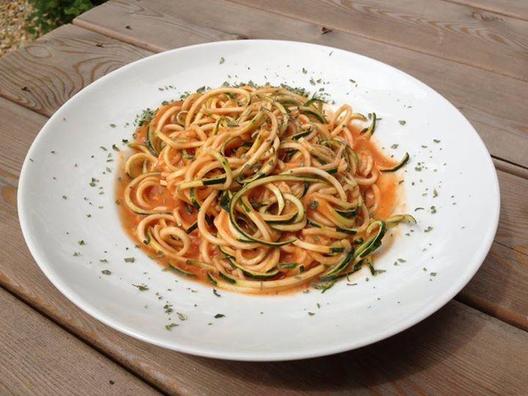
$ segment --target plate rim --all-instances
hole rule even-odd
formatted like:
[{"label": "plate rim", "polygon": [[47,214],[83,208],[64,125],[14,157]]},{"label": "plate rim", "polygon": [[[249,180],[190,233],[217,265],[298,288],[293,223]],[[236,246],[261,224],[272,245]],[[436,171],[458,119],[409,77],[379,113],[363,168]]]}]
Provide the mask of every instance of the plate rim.
[{"label": "plate rim", "polygon": [[[144,342],[175,351],[203,357],[241,361],[285,361],[320,357],[357,349],[385,339],[404,331],[432,315],[454,298],[469,282],[482,265],[493,244],[499,222],[501,197],[498,176],[490,153],[482,139],[470,121],[448,100],[435,89],[409,74],[389,64],[355,52],[323,45],[300,41],[282,40],[250,39],[252,40],[231,40],[203,43],[171,49],[142,58],[118,68],[87,85],[61,105],[46,122],[39,131],[27,152],[23,162],[18,182],[17,203],[19,221],[25,242],[35,262],[51,283],[74,305],[97,320],[113,329]],[[187,51],[202,47],[241,45],[263,44],[275,44],[283,46],[307,46],[330,51],[347,53],[381,65],[431,91],[462,117],[479,143],[479,149],[484,151],[488,164],[492,170],[493,190],[490,194],[495,202],[494,212],[490,217],[491,221],[479,249],[479,253],[466,275],[434,300],[432,304],[425,306],[397,325],[357,342],[352,341],[300,351],[286,352],[251,352],[211,351],[206,348],[179,344],[177,339],[172,344],[141,333],[112,319],[104,312],[92,307],[60,278],[42,256],[34,241],[36,237],[29,232],[30,216],[26,213],[25,192],[29,188],[25,182],[31,155],[37,148],[43,136],[52,132],[51,123],[58,117],[61,110],[72,105],[78,96],[96,87],[117,74],[140,63],[171,54]]]}]

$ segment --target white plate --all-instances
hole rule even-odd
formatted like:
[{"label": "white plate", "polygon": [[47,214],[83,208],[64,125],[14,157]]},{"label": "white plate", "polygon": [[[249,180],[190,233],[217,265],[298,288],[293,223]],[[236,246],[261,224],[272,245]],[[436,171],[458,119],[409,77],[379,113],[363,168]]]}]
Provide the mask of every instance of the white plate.
[{"label": "white plate", "polygon": [[[431,88],[397,69],[363,56],[332,48],[296,42],[250,40],[205,44],[168,51],[128,65],[96,81],[69,100],[47,122],[32,145],[22,168],[17,203],[24,237],[38,265],[59,290],[76,305],[109,326],[144,341],[191,354],[235,360],[284,360],[314,357],[357,348],[391,336],[429,316],[456,295],[479,268],[495,236],[499,212],[499,191],[497,177],[490,156],[475,130],[456,108]],[[164,271],[139,250],[123,232],[114,202],[115,162],[106,162],[113,144],[131,136],[133,119],[141,110],[205,85],[215,87],[227,80],[300,86],[313,91],[323,87],[337,103],[347,102],[360,112],[376,112],[382,119],[374,136],[387,152],[399,158],[408,150],[412,159],[403,173],[406,207],[420,221],[413,231],[401,225],[390,248],[377,261],[377,268],[387,271],[374,277],[366,270],[322,294],[318,291],[273,297],[257,297],[222,292],[219,299],[210,288]],[[170,315],[180,325],[169,330],[165,328]],[[150,289],[144,292],[131,285],[145,283]],[[94,176],[103,190],[88,185]],[[170,303],[174,312],[167,314],[162,307]],[[188,320],[179,320],[175,312],[183,313]],[[124,257],[135,257],[135,263],[124,262]],[[107,268],[112,275],[100,273]],[[213,318],[218,312],[226,317]],[[437,213],[431,214],[433,204]]]}]

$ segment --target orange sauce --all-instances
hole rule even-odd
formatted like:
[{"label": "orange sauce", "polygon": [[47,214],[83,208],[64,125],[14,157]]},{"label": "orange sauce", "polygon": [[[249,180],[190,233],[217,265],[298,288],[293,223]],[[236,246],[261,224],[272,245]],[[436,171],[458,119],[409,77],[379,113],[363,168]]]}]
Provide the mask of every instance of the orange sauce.
[{"label": "orange sauce", "polygon": [[[380,172],[380,175],[376,183],[380,190],[381,194],[381,199],[375,213],[375,217],[382,220],[391,216],[398,202],[398,178],[395,173],[386,173]],[[376,143],[374,138],[368,139],[363,138],[357,129],[352,131],[354,138],[354,149],[356,152],[367,151],[371,154],[376,164],[381,168],[390,168],[395,166],[398,163],[385,155]]]},{"label": "orange sauce", "polygon": [[[125,159],[121,158],[119,166],[119,175],[116,187],[116,193],[119,204],[118,208],[123,227],[132,240],[150,257],[166,268],[171,268],[168,258],[158,256],[137,239],[135,231],[138,224],[144,217],[133,212],[124,205],[124,190],[131,180],[124,170]],[[385,219],[391,216],[398,202],[398,177],[393,173],[381,173],[376,183],[380,190],[381,199],[374,215],[376,219]],[[368,140],[363,138],[358,131],[352,131],[355,139],[355,152],[367,151],[371,154],[376,164],[381,167],[391,168],[397,163],[385,155],[372,139]],[[149,198],[161,206],[166,206],[173,209],[178,205],[184,205],[181,201],[174,199],[166,189],[153,189],[149,193]],[[193,274],[195,280],[210,284],[206,271],[194,265],[183,263],[177,263],[180,268]],[[199,259],[199,248],[200,238],[198,230],[194,230],[191,234],[192,245],[186,256],[190,258]],[[306,284],[280,291],[263,291],[258,294],[286,294],[305,289],[309,285]],[[191,213],[185,210],[180,210],[183,221],[191,225],[196,219],[196,209]],[[136,132],[135,141],[141,143],[145,141],[147,128],[141,126]],[[210,255],[215,256],[219,253],[215,252]]]}]

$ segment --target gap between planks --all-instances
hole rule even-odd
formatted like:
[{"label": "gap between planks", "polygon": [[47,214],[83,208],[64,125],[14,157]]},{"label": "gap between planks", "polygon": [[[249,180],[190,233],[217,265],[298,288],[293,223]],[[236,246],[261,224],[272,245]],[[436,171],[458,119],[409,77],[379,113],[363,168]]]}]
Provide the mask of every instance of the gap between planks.
[{"label": "gap between planks", "polygon": [[118,367],[122,369],[134,377],[148,385],[160,393],[165,394],[165,391],[158,386],[155,382],[149,381],[149,379],[139,375],[136,371],[127,366],[110,354],[103,348],[88,338],[78,334],[72,329],[67,327],[59,320],[44,310],[37,304],[22,293],[14,287],[10,287],[11,285],[0,281],[0,293],[4,292],[7,293],[15,298],[30,309],[34,311],[73,337],[84,345],[93,349]]},{"label": "gap between planks", "polygon": [[[525,0],[512,0],[508,1],[500,0],[441,0],[450,3],[468,6],[488,12],[521,20],[528,21],[528,2]],[[503,6],[499,5],[504,2]]]},{"label": "gap between planks", "polygon": [[491,155],[495,168],[519,177],[526,179],[528,179],[528,168],[523,166],[504,159],[498,157],[493,155]]},{"label": "gap between planks", "polygon": [[[107,394],[159,394],[152,386],[127,368],[118,364],[103,353],[94,349],[92,345],[61,326],[54,320],[23,301],[19,296],[0,286],[0,299],[3,310],[3,321],[0,325],[0,333],[4,336],[1,349],[3,353],[0,359],[0,371],[7,370],[0,383],[0,392],[12,392],[33,393],[38,386],[39,394],[69,393],[82,391],[84,395],[94,395],[103,392]],[[80,355],[84,358],[76,364],[74,362]],[[70,379],[79,377],[74,383]]]}]

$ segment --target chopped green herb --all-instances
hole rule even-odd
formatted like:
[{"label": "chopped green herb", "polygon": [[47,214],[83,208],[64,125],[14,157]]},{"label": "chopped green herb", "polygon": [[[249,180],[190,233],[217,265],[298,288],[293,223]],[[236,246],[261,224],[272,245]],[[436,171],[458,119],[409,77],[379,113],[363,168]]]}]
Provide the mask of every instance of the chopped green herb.
[{"label": "chopped green herb", "polygon": [[223,64],[225,62],[225,58],[223,57],[221,57],[219,61],[219,64]]},{"label": "chopped green herb", "polygon": [[67,196],[66,195],[62,195],[62,199],[67,200]]},{"label": "chopped green herb", "polygon": [[76,257],[81,255],[80,252],[75,252],[74,251],[73,256]]},{"label": "chopped green herb", "polygon": [[124,261],[127,263],[133,263],[135,262],[135,258],[133,257],[126,257],[128,258],[124,258]]},{"label": "chopped green herb", "polygon": [[179,325],[175,323],[171,323],[166,325],[165,324],[165,329],[169,331],[171,331],[173,327],[175,327]]},{"label": "chopped green herb", "polygon": [[87,244],[85,242],[84,240],[80,240],[79,239],[78,244],[82,246]]},{"label": "chopped green herb", "polygon": [[436,189],[434,189],[433,192],[433,198],[436,198],[438,195],[438,193]]},{"label": "chopped green herb", "polygon": [[177,315],[180,320],[183,321],[187,320],[188,318],[187,316],[179,312],[176,312]]},{"label": "chopped green herb", "polygon": [[116,124],[112,123],[111,122],[110,127],[115,128],[116,126]]},{"label": "chopped green herb", "polygon": [[148,108],[142,111],[142,113],[137,115],[136,118],[135,122],[134,122],[136,126],[142,126],[149,123],[152,119],[154,116],[154,111],[149,108]]},{"label": "chopped green herb", "polygon": [[406,125],[406,121],[404,120],[399,120],[399,122],[398,120],[399,124],[403,126]]},{"label": "chopped green herb", "polygon": [[309,317],[310,316],[314,316],[316,314],[313,312],[308,312]]},{"label": "chopped green herb", "polygon": [[425,232],[429,232],[433,230],[433,227],[432,226],[428,226],[424,231]]},{"label": "chopped green herb", "polygon": [[215,288],[213,288],[213,294],[218,297],[222,297],[221,296]]},{"label": "chopped green herb", "polygon": [[144,284],[140,284],[136,285],[137,284],[132,284],[132,286],[136,287],[140,291],[145,291],[149,290],[149,287],[148,286]]},{"label": "chopped green herb", "polygon": [[324,293],[329,289],[334,286],[337,280],[334,280],[326,282],[321,282],[314,285],[314,288],[322,291],[320,292],[323,293]]},{"label": "chopped green herb", "polygon": [[218,313],[213,317],[216,319],[225,317],[225,315],[223,314]]},{"label": "chopped green herb", "polygon": [[442,141],[438,139],[433,139],[433,142],[435,143],[439,143]]},{"label": "chopped green herb", "polygon": [[399,144],[392,144],[390,147],[393,149],[397,149],[399,146]]},{"label": "chopped green herb", "polygon": [[113,273],[109,270],[105,269],[106,270],[102,270],[101,273],[105,275],[110,275]]}]

